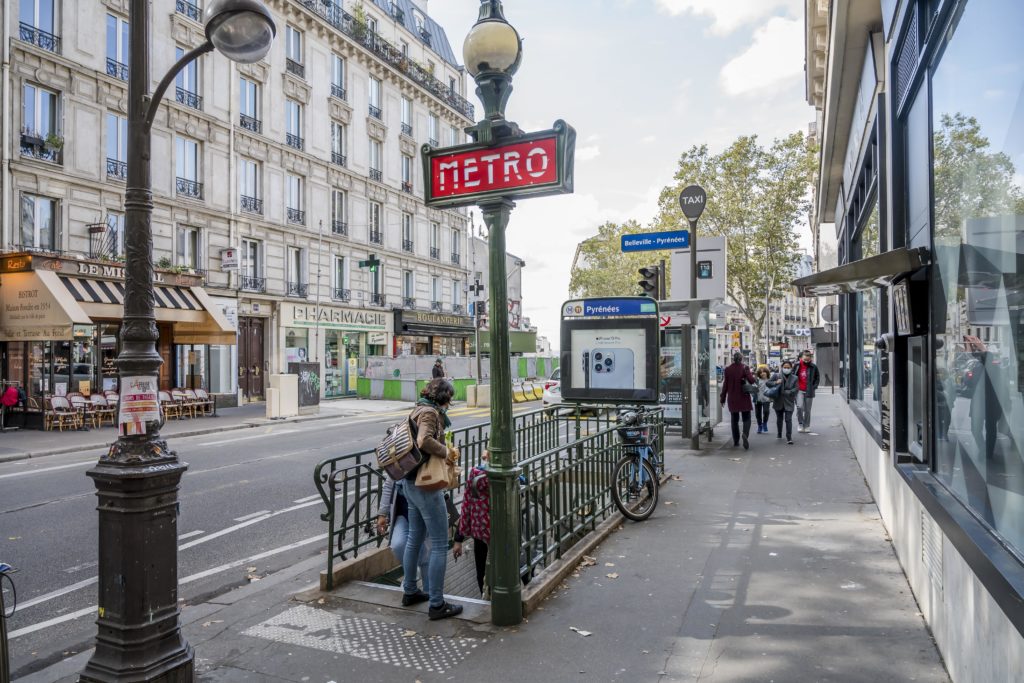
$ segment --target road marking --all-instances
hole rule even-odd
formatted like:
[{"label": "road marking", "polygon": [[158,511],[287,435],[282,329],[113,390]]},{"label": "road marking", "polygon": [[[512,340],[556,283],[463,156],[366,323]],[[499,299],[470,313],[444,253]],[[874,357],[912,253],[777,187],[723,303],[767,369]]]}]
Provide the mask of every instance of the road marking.
[{"label": "road marking", "polygon": [[187,549],[210,541],[221,537],[270,518],[296,510],[318,504],[320,501],[316,500],[312,500],[307,502],[291,506],[277,511],[265,513],[258,517],[252,518],[221,530],[207,535],[179,546],[179,551]]},{"label": "road marking", "polygon": [[[64,622],[73,620],[87,615],[96,613],[97,607],[94,605],[87,608],[58,617],[41,622],[13,631],[8,634],[8,639],[12,640],[17,638]],[[18,607],[24,607],[23,604]]]},{"label": "road marking", "polygon": [[234,518],[234,521],[238,522],[242,522],[258,517],[269,514],[271,510],[263,510],[258,512],[252,513],[248,515],[242,516],[238,518]]},{"label": "road marking", "polygon": [[98,577],[92,577],[49,593],[24,602],[20,602],[17,606],[21,610],[53,599],[91,585],[97,583]]},{"label": "road marking", "polygon": [[297,432],[297,429],[285,429],[278,431],[269,431],[269,429],[263,433],[245,436],[240,436],[232,438],[198,443],[199,447],[234,443],[239,441],[264,438],[268,437],[288,434]]},{"label": "road marking", "polygon": [[196,536],[206,533],[202,530],[195,530],[178,536],[179,541]]},{"label": "road marking", "polygon": [[62,570],[66,573],[74,573],[81,570],[97,566],[98,562],[97,561],[93,561],[66,568],[68,569]]},{"label": "road marking", "polygon": [[318,493],[307,497],[294,500],[293,503],[303,503],[320,498],[320,494]]},{"label": "road marking", "polygon": [[0,475],[0,479],[3,479],[42,473],[78,467],[85,465],[93,465],[97,464],[97,460],[92,460],[88,461],[84,461],[46,468],[42,468],[7,474]]}]

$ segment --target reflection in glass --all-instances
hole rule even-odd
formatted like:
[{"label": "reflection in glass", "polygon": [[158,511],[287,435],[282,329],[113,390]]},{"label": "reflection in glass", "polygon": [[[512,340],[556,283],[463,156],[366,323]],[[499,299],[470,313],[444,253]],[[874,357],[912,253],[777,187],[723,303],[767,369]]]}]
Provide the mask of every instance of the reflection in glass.
[{"label": "reflection in glass", "polygon": [[[859,396],[865,408],[877,418],[880,416],[880,353],[875,346],[875,341],[882,332],[880,321],[880,289],[874,288],[856,294],[857,340],[854,350],[856,354],[851,369],[857,379],[856,385],[859,389]],[[879,209],[877,200],[857,240],[854,248],[859,250],[858,258],[867,258],[878,255],[880,250]]]},{"label": "reflection in glass", "polygon": [[970,2],[953,20],[954,26],[943,34],[949,42],[933,77],[934,264],[931,285],[935,361],[933,437],[937,477],[1005,540],[1024,553],[1024,410],[1022,406],[1021,310],[1024,305],[1020,267],[1024,253],[1024,190],[1019,169],[1024,168],[1024,125],[1018,105],[1024,89],[1024,48],[1009,27],[1024,23],[1024,9],[1016,3]]}]

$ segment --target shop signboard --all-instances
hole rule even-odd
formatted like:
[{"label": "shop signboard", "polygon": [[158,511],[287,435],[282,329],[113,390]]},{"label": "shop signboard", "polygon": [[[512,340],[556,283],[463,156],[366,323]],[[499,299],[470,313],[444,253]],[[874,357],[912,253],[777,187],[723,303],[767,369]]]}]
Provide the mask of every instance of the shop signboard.
[{"label": "shop signboard", "polygon": [[234,271],[238,269],[239,265],[239,258],[238,251],[235,247],[222,249],[220,253],[221,259],[221,271]]},{"label": "shop signboard", "polygon": [[387,344],[387,332],[372,332],[367,334],[367,344],[372,345],[383,345]]},{"label": "shop signboard", "polygon": [[354,309],[287,302],[281,305],[282,327],[296,327],[330,329],[354,331],[375,331],[388,332],[391,316],[381,311]]},{"label": "shop signboard", "polygon": [[[53,273],[22,272],[5,273],[0,292],[0,341],[12,341],[33,340],[37,341],[66,340],[74,337],[76,325],[92,322],[68,294]],[[63,294],[67,300],[58,300],[58,294]]]}]

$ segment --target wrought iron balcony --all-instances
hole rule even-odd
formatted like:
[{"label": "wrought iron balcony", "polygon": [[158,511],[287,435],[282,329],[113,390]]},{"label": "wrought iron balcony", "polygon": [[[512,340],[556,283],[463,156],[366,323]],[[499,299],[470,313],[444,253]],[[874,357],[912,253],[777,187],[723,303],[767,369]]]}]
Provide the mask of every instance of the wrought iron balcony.
[{"label": "wrought iron balcony", "polygon": [[413,133],[412,125],[408,123],[403,122],[401,125],[401,133],[409,137],[412,137]]},{"label": "wrought iron balcony", "polygon": [[111,58],[106,58],[106,71],[107,75],[126,81],[128,80],[128,66]]},{"label": "wrought iron balcony", "polygon": [[263,201],[258,198],[242,195],[240,198],[240,204],[242,210],[250,213],[261,214],[263,213]]},{"label": "wrought iron balcony", "polygon": [[254,133],[258,134],[262,134],[262,123],[259,119],[243,114],[240,115],[239,123],[240,127]]},{"label": "wrought iron balcony", "polygon": [[195,181],[179,177],[176,180],[176,189],[177,195],[195,199],[203,199],[203,185]]},{"label": "wrought iron balcony", "polygon": [[[63,140],[60,138],[60,145],[53,144],[49,144],[46,139],[41,134],[32,132],[23,132],[21,135],[21,155],[44,161],[62,164],[62,150]],[[51,138],[56,137],[51,134],[46,138]]]},{"label": "wrought iron balcony", "polygon": [[308,284],[304,283],[288,282],[287,285],[287,296],[300,297],[306,298],[308,294]]},{"label": "wrought iron balcony", "polygon": [[60,53],[60,37],[25,23],[19,23],[19,36],[20,40],[30,43],[42,49],[55,53]]},{"label": "wrought iron balcony", "polygon": [[351,297],[351,292],[349,289],[339,288],[334,288],[332,293],[333,299],[341,301],[350,301]]},{"label": "wrought iron balcony", "polygon": [[191,108],[202,111],[202,97],[193,92],[177,86],[176,91],[176,101],[179,103]]},{"label": "wrought iron balcony", "polygon": [[299,150],[304,150],[304,139],[297,135],[290,133],[286,133],[286,144],[289,146]]},{"label": "wrought iron balcony", "polygon": [[176,0],[176,12],[185,16],[197,22],[202,22],[202,12],[198,6],[186,0]]},{"label": "wrought iron balcony", "polygon": [[108,178],[112,178],[120,180],[126,180],[127,170],[127,162],[115,159],[107,158],[106,161],[106,174]]},{"label": "wrought iron balcony", "polygon": [[374,181],[378,182],[382,182],[382,171],[378,169],[371,168],[369,171],[369,178]]},{"label": "wrought iron balcony", "polygon": [[437,247],[430,247],[430,258],[436,260],[440,260],[440,249]]},{"label": "wrought iron balcony", "polygon": [[332,152],[332,163],[333,163],[342,167],[347,167],[347,156],[343,154],[336,152]]},{"label": "wrought iron balcony", "polygon": [[408,309],[414,309],[416,301],[414,297],[403,297],[403,308]]},{"label": "wrought iron balcony", "polygon": [[266,279],[261,277],[241,275],[240,280],[241,289],[246,291],[264,293],[266,290]]},{"label": "wrought iron balcony", "polygon": [[288,207],[286,210],[287,215],[287,219],[289,223],[305,225],[305,212],[302,210]]},{"label": "wrought iron balcony", "polygon": [[431,311],[441,312],[443,310],[443,306],[442,302],[437,301],[433,301],[431,304]]},{"label": "wrought iron balcony", "polygon": [[377,294],[370,294],[370,300],[372,305],[384,306],[386,303],[386,295],[379,293]]},{"label": "wrought iron balcony", "polygon": [[343,236],[348,236],[348,227],[347,222],[338,220],[333,220],[331,226],[332,234]]},{"label": "wrought iron balcony", "polygon": [[408,181],[402,181],[402,191],[412,194],[413,192],[413,183]]},{"label": "wrought iron balcony", "polygon": [[382,119],[382,110],[378,107],[374,105],[370,104],[368,107],[369,111],[369,115],[379,120]]},{"label": "wrought iron balcony", "polygon": [[403,239],[402,245],[403,251],[410,252],[410,253],[414,251],[414,244],[413,240],[409,239]]},{"label": "wrought iron balcony", "polygon": [[343,101],[347,101],[347,94],[346,90],[343,86],[335,84],[331,84],[331,96]]},{"label": "wrought iron balcony", "polygon": [[461,304],[453,304],[452,307],[452,312],[456,314],[459,314],[464,313],[465,310],[463,305]]},{"label": "wrought iron balcony", "polygon": [[300,78],[305,78],[305,72],[304,65],[289,58],[286,58],[286,71]]},{"label": "wrought iron balcony", "polygon": [[458,253],[454,253],[454,251],[451,255],[451,263],[456,265],[460,264],[460,254]]},{"label": "wrought iron balcony", "polygon": [[375,231],[371,230],[369,234],[369,239],[370,243],[374,244],[383,245],[383,236],[381,231]]}]

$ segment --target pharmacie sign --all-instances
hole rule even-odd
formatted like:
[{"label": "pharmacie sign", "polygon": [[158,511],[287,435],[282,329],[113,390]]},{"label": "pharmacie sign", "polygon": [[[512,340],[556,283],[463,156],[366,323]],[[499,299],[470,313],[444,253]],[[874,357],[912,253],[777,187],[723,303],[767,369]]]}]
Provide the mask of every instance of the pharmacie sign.
[{"label": "pharmacie sign", "polygon": [[282,324],[288,327],[319,327],[327,329],[336,329],[360,331],[387,331],[390,316],[384,312],[323,306],[296,304],[285,304],[282,308],[283,319]]},{"label": "pharmacie sign", "polygon": [[484,145],[472,143],[437,149],[425,144],[422,149],[426,182],[425,201],[430,207],[451,207],[473,205],[490,198],[518,199],[522,197],[572,193],[576,130],[560,119],[552,129],[500,140],[498,144]]}]

